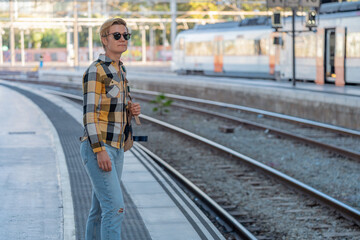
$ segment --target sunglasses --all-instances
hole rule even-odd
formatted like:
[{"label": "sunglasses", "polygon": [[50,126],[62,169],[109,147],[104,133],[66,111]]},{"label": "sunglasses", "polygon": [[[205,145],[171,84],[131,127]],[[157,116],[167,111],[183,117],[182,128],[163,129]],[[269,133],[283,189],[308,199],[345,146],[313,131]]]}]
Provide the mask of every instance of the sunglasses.
[{"label": "sunglasses", "polygon": [[113,36],[115,40],[119,40],[121,37],[122,35],[125,40],[129,40],[131,36],[131,34],[129,33],[124,33],[122,34],[118,32],[113,32],[115,33],[110,33],[106,36],[110,35],[114,35]]}]

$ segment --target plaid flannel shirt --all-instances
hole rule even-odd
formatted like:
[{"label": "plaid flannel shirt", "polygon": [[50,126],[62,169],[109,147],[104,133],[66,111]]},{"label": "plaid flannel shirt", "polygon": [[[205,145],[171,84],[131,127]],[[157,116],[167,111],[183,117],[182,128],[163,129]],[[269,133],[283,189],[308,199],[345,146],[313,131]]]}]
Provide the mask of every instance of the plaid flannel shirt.
[{"label": "plaid flannel shirt", "polygon": [[126,71],[121,62],[119,66],[109,58],[103,54],[100,54],[99,58],[91,64],[84,74],[83,77],[83,112],[84,134],[81,140],[89,139],[93,152],[96,153],[105,150],[104,142],[105,143],[116,148],[121,148],[124,144],[123,132],[126,124],[127,90]]}]

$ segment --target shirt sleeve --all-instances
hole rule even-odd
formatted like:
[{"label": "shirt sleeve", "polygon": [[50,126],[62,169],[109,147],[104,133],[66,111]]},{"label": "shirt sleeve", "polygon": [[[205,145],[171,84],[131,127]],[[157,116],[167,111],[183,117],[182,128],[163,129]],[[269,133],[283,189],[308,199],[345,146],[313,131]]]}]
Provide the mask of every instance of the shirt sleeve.
[{"label": "shirt sleeve", "polygon": [[105,150],[104,142],[103,141],[98,119],[97,115],[97,111],[101,94],[102,87],[102,83],[100,79],[100,75],[96,66],[92,64],[85,73],[83,77],[83,121],[85,129],[87,133],[90,144],[94,153],[101,152],[99,151]]}]

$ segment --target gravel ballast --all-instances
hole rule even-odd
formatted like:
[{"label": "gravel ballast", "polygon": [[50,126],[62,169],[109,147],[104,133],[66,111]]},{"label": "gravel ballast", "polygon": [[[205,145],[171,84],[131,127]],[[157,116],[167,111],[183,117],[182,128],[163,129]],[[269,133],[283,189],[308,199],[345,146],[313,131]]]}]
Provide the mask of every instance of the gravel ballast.
[{"label": "gravel ballast", "polygon": [[186,137],[180,137],[176,134],[143,120],[143,125],[134,129],[136,134],[149,136],[149,142],[142,144],[158,155],[196,184],[210,196],[214,194],[221,196],[221,201],[228,205],[237,205],[234,210],[241,211],[242,215],[239,220],[243,224],[256,236],[264,236],[268,239],[324,239],[327,234],[360,232],[359,228],[327,208],[320,205],[300,194],[296,193],[262,174],[255,172],[244,164],[194,141]]},{"label": "gravel ballast", "polygon": [[[359,210],[360,208],[360,189],[359,180],[360,164],[355,161],[321,149],[316,147],[309,146],[295,141],[277,137],[260,130],[247,128],[243,126],[208,116],[177,108],[172,108],[169,113],[164,116],[160,116],[152,111],[154,105],[139,100],[142,106],[142,113],[170,123],[226,146],[287,174]],[[225,126],[235,127],[235,133],[224,133],[219,130],[219,126]]]}]

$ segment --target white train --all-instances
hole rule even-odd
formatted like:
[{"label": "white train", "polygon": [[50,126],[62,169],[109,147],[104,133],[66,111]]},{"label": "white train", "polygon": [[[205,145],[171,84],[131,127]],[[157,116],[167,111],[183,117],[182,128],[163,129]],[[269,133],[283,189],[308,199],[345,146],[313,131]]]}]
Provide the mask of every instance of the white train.
[{"label": "white train", "polygon": [[[181,32],[177,36],[175,44],[172,66],[172,70],[182,74],[200,73],[210,75],[278,79],[292,79],[292,39],[290,34],[275,32],[271,25],[271,20],[267,16],[253,19],[246,19],[240,22],[230,22],[197,26],[193,29]],[[319,84],[326,82],[334,82],[339,85],[360,83],[360,2],[324,3],[320,9],[319,20],[316,31],[297,33],[295,41],[296,63],[296,79],[310,81],[314,81]],[[307,30],[304,17],[296,17],[296,30]],[[284,19],[282,30],[291,30],[291,17]]]}]

